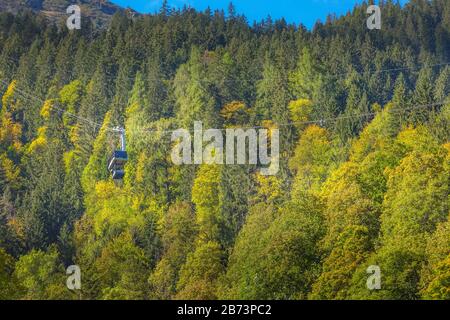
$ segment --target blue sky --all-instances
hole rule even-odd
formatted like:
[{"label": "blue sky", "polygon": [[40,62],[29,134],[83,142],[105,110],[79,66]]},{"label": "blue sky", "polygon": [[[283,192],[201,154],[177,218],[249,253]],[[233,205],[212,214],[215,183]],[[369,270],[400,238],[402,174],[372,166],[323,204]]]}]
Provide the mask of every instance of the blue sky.
[{"label": "blue sky", "polygon": [[[360,0],[233,0],[237,12],[246,16],[250,23],[255,20],[259,21],[269,15],[274,19],[284,17],[288,22],[297,24],[302,23],[310,29],[318,19],[324,21],[327,15],[335,12],[338,16],[344,14],[353,8],[355,4],[363,2]],[[212,9],[227,9],[231,0],[169,0],[169,5],[173,7],[182,8],[185,4],[200,10],[205,10],[208,6]],[[142,13],[153,13],[159,9],[163,0],[111,0],[115,3],[124,7],[128,6]],[[407,0],[399,0],[402,4],[407,2]]]}]

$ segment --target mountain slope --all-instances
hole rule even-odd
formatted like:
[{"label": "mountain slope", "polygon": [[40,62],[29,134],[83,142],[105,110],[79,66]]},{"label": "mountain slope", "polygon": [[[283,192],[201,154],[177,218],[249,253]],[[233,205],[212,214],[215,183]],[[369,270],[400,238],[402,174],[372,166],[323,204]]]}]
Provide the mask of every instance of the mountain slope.
[{"label": "mountain slope", "polygon": [[29,9],[37,13],[42,14],[52,21],[57,22],[69,16],[66,12],[67,8],[72,4],[76,4],[80,6],[82,15],[82,17],[89,17],[97,26],[101,26],[108,22],[114,13],[120,10],[126,10],[106,0],[24,0],[0,0],[0,12],[7,12],[16,13],[23,10]]}]

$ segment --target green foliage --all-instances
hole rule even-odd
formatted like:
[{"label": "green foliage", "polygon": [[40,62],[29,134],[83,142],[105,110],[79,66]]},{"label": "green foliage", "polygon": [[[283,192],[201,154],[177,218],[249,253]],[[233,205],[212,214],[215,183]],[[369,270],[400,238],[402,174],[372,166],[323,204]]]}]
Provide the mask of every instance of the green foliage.
[{"label": "green foliage", "polygon": [[313,58],[312,55],[311,50],[305,47],[302,51],[298,62],[297,67],[290,77],[290,84],[293,95],[300,99],[305,99],[316,100],[320,86],[322,81],[323,67],[317,59]]},{"label": "green foliage", "polygon": [[427,261],[423,267],[421,273],[421,283],[423,288],[421,292],[424,299],[442,299],[447,300],[450,286],[449,284],[448,261],[450,253],[450,237],[448,236],[450,231],[450,222],[447,220],[437,226],[436,230],[428,240],[426,249]]},{"label": "green foliage", "polygon": [[216,116],[217,118],[217,103],[212,94],[208,88],[208,80],[206,70],[208,62],[208,53],[202,54],[198,48],[193,48],[191,55],[190,60],[179,68],[175,77],[174,84],[174,91],[177,107],[176,112],[179,118],[180,125],[184,128],[191,128],[194,121],[203,121],[204,126],[208,128],[214,128],[217,123]]},{"label": "green foliage", "polygon": [[223,221],[220,208],[221,204],[220,181],[220,167],[217,165],[203,165],[199,170],[192,189],[192,201],[196,207],[196,220],[199,227],[199,234],[200,238],[209,241],[219,238],[219,224]]},{"label": "green foliage", "polygon": [[412,152],[409,156],[405,157],[397,168],[392,170],[389,174],[388,183],[388,190],[385,196],[383,205],[384,207],[383,215],[381,216],[383,237],[385,237],[384,243],[394,243],[415,244],[413,247],[416,250],[423,247],[425,242],[422,236],[435,230],[436,224],[446,218],[449,209],[447,200],[449,192],[448,175],[443,169],[442,164],[442,160],[437,155]]},{"label": "green foliage", "polygon": [[13,258],[7,253],[6,253],[4,249],[0,248],[0,300],[12,300],[16,298],[20,298],[22,293],[22,289],[19,285],[18,280],[14,272],[15,262]]},{"label": "green foliage", "polygon": [[[352,284],[349,290],[350,294],[350,299],[385,300],[415,300],[419,298],[417,285],[419,280],[420,256],[411,251],[400,248],[392,247],[383,247],[375,255],[370,258],[363,264],[359,268],[353,275]],[[367,287],[367,278],[368,280],[367,268],[372,265],[379,266],[381,271],[381,290],[369,290]]]},{"label": "green foliage", "polygon": [[296,125],[299,130],[305,129],[307,123],[312,120],[311,116],[313,112],[313,105],[310,99],[299,99],[290,102],[288,107],[291,115],[291,118]]},{"label": "green foliage", "polygon": [[425,299],[444,300],[450,300],[450,255],[444,259],[436,265],[436,269],[433,272],[433,276],[431,281],[427,288],[424,290],[423,295]]},{"label": "green foliage", "polygon": [[333,147],[330,141],[328,131],[315,125],[312,125],[305,129],[296,147],[294,155],[291,158],[289,162],[290,168],[296,175],[293,185],[293,197],[297,197],[308,191],[317,192],[319,191],[321,186],[327,177],[331,168]]},{"label": "green foliage", "polygon": [[17,261],[14,273],[14,276],[18,279],[20,286],[24,288],[24,293],[23,298],[32,300],[47,299],[53,300],[66,299],[74,299],[73,294],[66,288],[66,279],[65,270],[59,260],[58,253],[55,247],[50,247],[48,251],[33,250],[29,253],[23,256]]},{"label": "green foliage", "polygon": [[221,287],[219,297],[223,299],[249,299],[254,298],[258,294],[257,289],[257,281],[256,276],[260,261],[257,253],[260,249],[262,240],[261,235],[269,228],[276,216],[274,208],[261,203],[251,207],[246,221],[238,236],[232,253],[230,256],[226,274],[221,281]]},{"label": "green foliage", "polygon": [[180,271],[180,276],[177,285],[177,299],[198,300],[212,300],[217,298],[216,294],[217,280],[220,275],[225,270],[222,262],[223,256],[221,248],[218,243],[209,241],[207,242],[198,244],[196,250],[188,255],[186,262]]},{"label": "green foliage", "polygon": [[324,260],[322,273],[313,286],[310,298],[315,300],[319,299],[332,300],[338,299],[341,300],[349,298],[349,289],[353,275],[357,267],[363,263],[367,258],[371,249],[370,240],[367,227],[352,225],[347,227],[340,234],[328,257]]},{"label": "green foliage", "polygon": [[148,295],[148,290],[147,281],[149,270],[149,263],[144,251],[133,243],[133,240],[129,234],[124,233],[110,242],[102,251],[99,257],[95,262],[96,276],[98,277],[99,285],[102,289],[102,293],[99,299],[117,300],[132,300],[145,299]]},{"label": "green foliage", "polygon": [[[448,202],[449,187],[448,180],[448,174],[443,167],[443,151],[430,145],[420,145],[421,139],[415,140],[415,149],[402,159],[396,168],[387,170],[387,189],[383,203],[383,212],[380,218],[381,224],[380,248],[372,256],[365,265],[378,265],[382,271],[382,289],[370,292],[363,288],[365,271],[362,266],[355,274],[352,288],[354,298],[389,299],[416,299],[420,296],[421,266],[427,262],[426,251],[426,245],[439,222],[445,221],[449,213]],[[411,129],[398,135],[401,142],[409,142],[408,135],[415,136],[419,133]],[[425,270],[422,274],[422,282],[428,282],[427,273]],[[434,149],[435,153],[427,153]],[[421,152],[416,149],[426,149]]]},{"label": "green foliage", "polygon": [[187,256],[193,249],[192,244],[195,240],[197,233],[197,228],[195,224],[195,217],[189,204],[183,203],[178,203],[170,207],[162,225],[161,235],[161,239],[163,250],[162,256],[149,278],[149,283],[152,289],[152,295],[157,299],[170,299],[176,292],[176,285],[178,281],[180,269],[185,262]]},{"label": "green foliage", "polygon": [[263,235],[261,251],[261,273],[257,273],[257,298],[278,299],[305,299],[308,292],[310,291],[313,279],[317,276],[319,268],[319,252],[317,244],[324,233],[323,222],[321,214],[321,205],[316,199],[305,196],[303,201],[288,204],[280,210],[279,217],[273,221],[272,225]]},{"label": "green foliage", "polygon": [[286,204],[275,216],[271,207],[264,210],[259,207],[255,207],[237,240],[234,251],[231,255],[227,273],[223,280],[222,297],[230,299],[305,299],[313,280],[317,276],[319,269],[319,254],[317,246],[318,241],[323,235],[322,218],[317,200],[305,196],[306,200]]},{"label": "green foliage", "polygon": [[[444,0],[422,1],[402,7],[389,0],[382,5],[389,18],[381,33],[369,32],[360,24],[367,5],[359,5],[348,15],[317,24],[313,30],[268,19],[250,26],[230,5],[229,13],[169,8],[166,1],[159,14],[138,16],[132,20],[119,13],[112,17],[108,28],[94,29],[88,18],[80,32],[70,32],[49,24],[33,13],[0,14],[0,193],[0,298],[30,299],[449,299],[449,197],[450,143],[449,67],[438,62],[449,61],[450,12]],[[275,176],[262,176],[255,165],[174,165],[171,160],[171,132],[179,127],[192,131],[194,121],[203,121],[204,129],[252,127],[280,130],[280,173]],[[119,137],[112,127],[125,127],[128,157],[124,182],[112,181],[106,167],[112,151],[118,149]],[[78,264],[82,272],[82,290],[74,293],[66,289],[64,266]],[[382,290],[367,290],[368,267],[374,265],[381,267]]]},{"label": "green foliage", "polygon": [[323,241],[323,248],[328,251],[333,247],[335,242],[346,228],[353,225],[367,227],[370,239],[375,239],[378,233],[379,225],[378,218],[380,214],[379,206],[366,194],[363,191],[357,179],[360,169],[358,165],[354,163],[349,162],[344,164],[330,175],[330,177],[322,187],[322,191],[326,206],[324,213],[327,227],[327,233]]}]

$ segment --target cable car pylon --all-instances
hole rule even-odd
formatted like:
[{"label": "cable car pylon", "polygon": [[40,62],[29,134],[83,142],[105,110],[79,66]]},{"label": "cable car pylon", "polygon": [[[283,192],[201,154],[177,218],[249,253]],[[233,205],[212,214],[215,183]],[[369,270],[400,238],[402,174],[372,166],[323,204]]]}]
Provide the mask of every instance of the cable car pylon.
[{"label": "cable car pylon", "polygon": [[120,134],[121,144],[121,150],[115,150],[112,155],[108,163],[108,170],[111,174],[114,181],[119,181],[123,180],[125,173],[124,166],[128,160],[128,156],[126,151],[126,147],[125,128],[117,127],[112,130]]}]

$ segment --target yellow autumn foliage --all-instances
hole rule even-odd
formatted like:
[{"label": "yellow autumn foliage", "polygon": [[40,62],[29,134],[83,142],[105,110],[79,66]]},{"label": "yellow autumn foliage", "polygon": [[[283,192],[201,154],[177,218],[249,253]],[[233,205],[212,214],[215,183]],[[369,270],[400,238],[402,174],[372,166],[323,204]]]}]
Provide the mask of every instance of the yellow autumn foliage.
[{"label": "yellow autumn foliage", "polygon": [[3,112],[1,120],[0,133],[0,143],[4,145],[11,146],[17,151],[21,148],[22,144],[20,139],[22,135],[22,127],[20,123],[15,123],[12,119],[11,113],[7,112]]},{"label": "yellow autumn foliage", "polygon": [[2,98],[2,104],[3,108],[6,108],[3,110],[9,110],[11,109],[7,107],[10,107],[11,101],[14,95],[16,88],[16,84],[18,83],[14,79],[8,87],[5,93]]},{"label": "yellow autumn foliage", "polygon": [[192,202],[196,205],[197,221],[202,238],[208,240],[214,240],[218,235],[219,230],[218,227],[218,223],[221,219],[220,214],[220,209],[221,199],[219,189],[220,191],[220,176],[221,168],[217,165],[202,165],[199,170],[192,188]]},{"label": "yellow autumn foliage", "polygon": [[40,112],[41,117],[42,117],[47,120],[50,118],[51,114],[51,113],[53,106],[54,101],[52,100],[46,100]]},{"label": "yellow autumn foliage", "polygon": [[294,155],[289,162],[289,167],[296,175],[293,186],[293,195],[299,196],[306,190],[313,191],[319,191],[321,185],[325,180],[329,173],[332,161],[332,146],[329,140],[329,134],[326,129],[324,129],[316,125],[311,125],[305,129],[296,147]]},{"label": "yellow autumn foliage", "polygon": [[95,202],[90,205],[90,213],[93,214],[95,233],[100,236],[104,234],[113,228],[115,230],[125,230],[132,227],[138,227],[144,225],[145,216],[140,212],[133,209],[132,198],[130,195],[119,188],[111,181],[100,181],[96,183],[94,196]]},{"label": "yellow autumn foliage", "polygon": [[256,180],[259,186],[258,191],[258,196],[268,203],[273,203],[281,197],[283,191],[281,179],[276,176],[266,176],[259,174],[256,175]]},{"label": "yellow autumn foliage", "polygon": [[17,187],[19,183],[20,175],[20,169],[16,166],[12,160],[8,158],[5,154],[4,154],[0,156],[0,160],[1,170],[5,179],[12,187]]},{"label": "yellow autumn foliage", "polygon": [[36,139],[33,140],[28,147],[28,150],[27,150],[29,154],[33,153],[39,150],[47,144],[47,140],[46,135],[47,127],[43,126],[43,127],[38,128],[38,134],[36,138]]},{"label": "yellow autumn foliage", "polygon": [[247,122],[251,113],[251,111],[243,102],[239,101],[234,101],[225,105],[220,112],[221,117],[226,121],[229,122],[233,122],[233,124],[237,124]]},{"label": "yellow autumn foliage", "polygon": [[307,99],[299,99],[290,102],[288,107],[290,111],[291,117],[291,119],[295,122],[302,122],[311,121],[310,117],[313,109],[313,105],[311,100]]},{"label": "yellow autumn foliage", "polygon": [[63,156],[64,163],[66,175],[69,172],[72,167],[72,164],[75,156],[75,152],[74,150],[70,150],[72,151],[65,152]]}]

